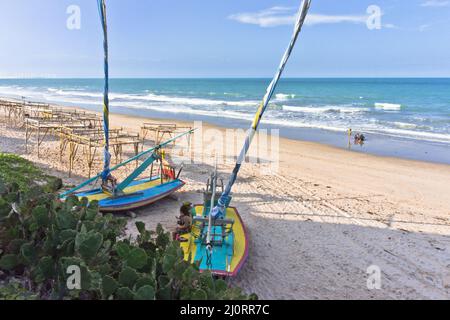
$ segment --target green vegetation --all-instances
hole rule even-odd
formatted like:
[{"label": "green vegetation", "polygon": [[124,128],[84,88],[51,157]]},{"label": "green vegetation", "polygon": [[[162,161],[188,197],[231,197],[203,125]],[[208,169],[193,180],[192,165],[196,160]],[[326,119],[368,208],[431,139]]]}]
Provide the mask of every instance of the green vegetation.
[{"label": "green vegetation", "polygon": [[42,186],[42,189],[46,192],[54,192],[62,187],[62,183],[61,179],[44,174],[41,170],[35,167],[31,162],[16,155],[0,153],[0,181],[10,184],[13,183],[17,184],[22,192],[27,192],[32,188],[36,186]]},{"label": "green vegetation", "polygon": [[[156,231],[148,231],[142,222],[135,223],[140,234],[136,239],[126,238],[124,233],[126,221],[112,216],[99,214],[98,203],[89,203],[84,199],[80,200],[75,197],[70,197],[64,202],[59,201],[57,196],[54,192],[55,178],[46,176],[30,163],[18,157],[0,155],[0,299],[132,299],[136,300],[171,299],[253,299],[257,296],[246,296],[237,288],[231,288],[222,280],[215,280],[210,273],[200,273],[197,266],[184,262],[182,251],[177,243],[170,240],[170,235],[159,225]],[[74,277],[79,270],[80,278]]]}]

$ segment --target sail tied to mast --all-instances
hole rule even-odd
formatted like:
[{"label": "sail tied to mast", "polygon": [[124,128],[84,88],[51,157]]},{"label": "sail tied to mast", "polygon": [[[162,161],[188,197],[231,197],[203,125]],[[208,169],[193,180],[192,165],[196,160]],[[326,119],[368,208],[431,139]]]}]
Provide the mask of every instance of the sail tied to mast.
[{"label": "sail tied to mast", "polygon": [[262,118],[268,106],[291,54],[299,35],[305,20],[311,4],[311,0],[303,0],[301,5],[299,11],[291,40],[287,49],[284,54],[277,71],[273,79],[268,87],[265,95],[257,111],[251,127],[247,133],[244,145],[241,151],[227,185],[218,202],[218,204],[211,213],[215,217],[224,215],[226,205],[229,201],[232,188],[235,183],[242,164],[243,163],[248,152],[253,139],[256,133]]},{"label": "sail tied to mast", "polygon": [[108,51],[108,38],[106,12],[106,7],[105,0],[97,0],[103,33],[104,41],[103,40],[104,54],[104,82],[103,105],[103,118],[104,140],[104,166],[103,171],[101,176],[104,183],[110,178],[111,174],[110,166],[111,160],[111,155],[109,151],[109,74]]}]

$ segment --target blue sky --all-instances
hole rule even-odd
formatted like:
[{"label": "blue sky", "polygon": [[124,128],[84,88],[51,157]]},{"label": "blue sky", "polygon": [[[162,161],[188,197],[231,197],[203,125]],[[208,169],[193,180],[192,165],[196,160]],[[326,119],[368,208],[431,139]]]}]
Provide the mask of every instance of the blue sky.
[{"label": "blue sky", "polygon": [[[272,75],[289,40],[292,30],[291,23],[301,0],[107,0],[110,40],[111,76],[116,77],[268,77]],[[310,18],[303,32],[287,69],[286,76],[295,77],[393,77],[450,76],[450,0],[313,0]],[[0,77],[102,77],[102,49],[100,24],[95,0],[0,0]],[[369,30],[366,25],[367,9],[371,5],[377,5],[382,11],[381,30]],[[78,5],[81,11],[81,29],[71,31],[65,26],[70,15],[66,12],[69,5]]]}]

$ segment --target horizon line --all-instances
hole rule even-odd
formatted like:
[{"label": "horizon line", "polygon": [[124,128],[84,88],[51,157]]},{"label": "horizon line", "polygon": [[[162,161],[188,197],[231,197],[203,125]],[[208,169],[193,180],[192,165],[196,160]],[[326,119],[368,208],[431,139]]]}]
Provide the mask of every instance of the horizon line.
[{"label": "horizon line", "polygon": [[[282,80],[285,79],[450,79],[450,75],[448,76],[316,76],[294,77],[283,77]],[[212,79],[210,80],[219,79],[269,79],[273,78],[268,76],[264,77],[263,76],[257,77],[224,76],[210,77],[199,77],[191,76],[189,77],[110,77],[109,80],[125,80],[138,79],[157,80],[184,79],[188,80],[201,79]],[[0,77],[0,80],[77,80],[103,80],[103,77],[10,77],[4,78]]]}]

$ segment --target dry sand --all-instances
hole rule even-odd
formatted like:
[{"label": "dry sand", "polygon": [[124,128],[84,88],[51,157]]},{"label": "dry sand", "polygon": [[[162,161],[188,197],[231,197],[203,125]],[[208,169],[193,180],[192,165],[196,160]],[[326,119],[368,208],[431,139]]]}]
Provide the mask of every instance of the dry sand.
[{"label": "dry sand", "polygon": [[[230,282],[258,295],[263,299],[450,299],[450,166],[368,155],[307,142],[295,141],[281,138],[279,142],[279,171],[263,174],[269,168],[274,168],[268,157],[255,164],[245,164],[235,187],[233,204],[238,207],[249,233],[250,245],[249,259],[240,274]],[[203,148],[196,144],[192,149],[205,156],[201,163],[186,164],[182,176],[188,185],[174,196],[137,211],[137,217],[129,220],[128,230],[131,235],[136,233],[134,222],[141,219],[152,229],[158,222],[169,228],[174,227],[180,201],[201,202],[204,184],[215,162],[211,154],[212,137],[217,137],[223,129],[206,126],[202,132],[196,132],[195,141],[205,140]],[[35,162],[50,172],[63,178],[68,183],[80,182],[87,172],[84,164],[78,160],[74,178],[67,179],[66,160],[59,162],[57,138],[43,143],[41,159],[34,153],[25,154],[23,130],[8,126],[2,120],[0,128],[0,151],[16,153]],[[143,122],[159,122],[163,121],[113,115],[110,120],[113,125],[118,125],[136,132]],[[367,286],[368,268],[374,264],[381,269],[381,289],[369,290]],[[227,178],[232,167],[231,163],[218,165],[223,178]],[[237,144],[240,148],[243,137],[242,133]],[[229,138],[225,144],[234,145]]]}]

